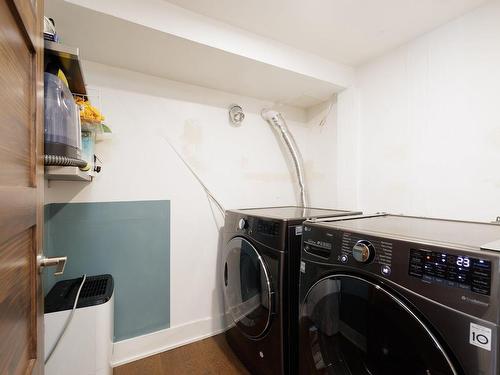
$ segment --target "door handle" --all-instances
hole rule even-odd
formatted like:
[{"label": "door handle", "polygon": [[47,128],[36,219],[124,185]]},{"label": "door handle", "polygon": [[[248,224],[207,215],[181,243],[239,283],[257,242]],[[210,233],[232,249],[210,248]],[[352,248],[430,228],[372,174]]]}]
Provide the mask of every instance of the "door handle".
[{"label": "door handle", "polygon": [[54,273],[55,276],[61,275],[64,273],[65,267],[67,260],[67,256],[57,257],[48,257],[42,256],[40,259],[39,264],[40,272],[46,267],[56,267],[56,269]]}]

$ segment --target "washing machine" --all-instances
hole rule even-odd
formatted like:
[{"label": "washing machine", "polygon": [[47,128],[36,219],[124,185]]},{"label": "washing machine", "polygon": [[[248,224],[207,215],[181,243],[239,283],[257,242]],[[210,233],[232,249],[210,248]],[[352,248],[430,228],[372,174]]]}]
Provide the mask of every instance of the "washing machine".
[{"label": "washing machine", "polygon": [[336,221],[305,223],[304,229],[300,279],[299,364],[300,374],[411,375],[500,375],[499,351],[500,289],[499,269],[500,259],[500,225],[493,224],[455,221],[391,215],[376,215]]},{"label": "washing machine", "polygon": [[265,374],[287,374],[297,368],[289,363],[298,357],[292,352],[297,349],[298,295],[298,287],[302,224],[307,218],[332,217],[359,214],[355,212],[289,206],[281,207],[234,210],[227,211],[223,235],[222,273],[226,317],[229,328],[226,332],[227,341],[239,358],[254,375]]}]

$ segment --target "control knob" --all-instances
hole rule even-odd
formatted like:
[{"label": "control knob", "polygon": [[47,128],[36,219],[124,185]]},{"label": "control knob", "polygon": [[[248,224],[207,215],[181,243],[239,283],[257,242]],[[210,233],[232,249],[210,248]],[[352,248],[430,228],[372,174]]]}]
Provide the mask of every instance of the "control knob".
[{"label": "control knob", "polygon": [[374,257],[375,253],[375,251],[374,247],[369,241],[365,240],[359,240],[354,246],[352,250],[352,254],[354,259],[359,262],[362,263],[368,263],[372,261]]},{"label": "control knob", "polygon": [[243,230],[247,228],[248,227],[248,223],[246,219],[241,218],[238,223],[238,229]]}]

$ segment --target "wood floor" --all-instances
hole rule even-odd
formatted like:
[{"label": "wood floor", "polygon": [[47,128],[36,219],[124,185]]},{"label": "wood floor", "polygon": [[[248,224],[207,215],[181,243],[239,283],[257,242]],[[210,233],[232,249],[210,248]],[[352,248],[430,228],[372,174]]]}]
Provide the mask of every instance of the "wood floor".
[{"label": "wood floor", "polygon": [[114,369],[114,375],[185,375],[249,375],[249,373],[239,361],[226,342],[223,335],[218,335],[194,343],[123,365]]}]

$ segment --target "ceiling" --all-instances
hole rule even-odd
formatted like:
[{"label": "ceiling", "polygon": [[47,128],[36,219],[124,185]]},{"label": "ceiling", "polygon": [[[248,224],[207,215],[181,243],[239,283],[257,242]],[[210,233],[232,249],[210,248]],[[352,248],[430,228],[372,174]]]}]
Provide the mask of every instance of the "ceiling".
[{"label": "ceiling", "polygon": [[318,55],[334,61],[352,65],[359,65],[420,35],[460,16],[486,2],[486,0],[303,0],[255,0],[245,1],[223,0],[167,0],[171,3],[192,11],[260,35]]}]

